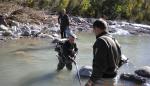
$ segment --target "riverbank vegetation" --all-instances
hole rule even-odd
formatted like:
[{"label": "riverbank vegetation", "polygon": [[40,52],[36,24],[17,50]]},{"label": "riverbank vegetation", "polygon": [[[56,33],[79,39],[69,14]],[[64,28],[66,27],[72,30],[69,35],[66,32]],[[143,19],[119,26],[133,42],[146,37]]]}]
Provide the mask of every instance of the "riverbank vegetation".
[{"label": "riverbank vegetation", "polygon": [[72,15],[86,17],[95,17],[97,18],[102,17],[113,20],[114,19],[123,19],[131,21],[135,21],[139,23],[141,22],[145,22],[149,24],[150,18],[150,0],[0,0],[0,2],[12,2],[20,4],[21,6],[35,8],[35,9],[46,10],[51,11],[48,13],[54,13],[59,11],[63,9],[66,9],[69,14]]}]

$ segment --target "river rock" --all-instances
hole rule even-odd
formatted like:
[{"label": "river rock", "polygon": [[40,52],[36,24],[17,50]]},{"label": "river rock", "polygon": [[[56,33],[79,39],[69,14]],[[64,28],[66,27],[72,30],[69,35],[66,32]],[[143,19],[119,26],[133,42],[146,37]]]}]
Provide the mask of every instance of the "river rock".
[{"label": "river rock", "polygon": [[146,83],[146,79],[140,76],[139,76],[132,74],[124,74],[124,73],[120,75],[120,79],[123,80],[125,80],[130,81],[135,83],[140,84]]},{"label": "river rock", "polygon": [[23,36],[30,36],[31,35],[31,31],[29,27],[27,26],[23,26],[21,29],[22,34],[20,35]]},{"label": "river rock", "polygon": [[52,34],[53,37],[58,37],[60,36],[56,33]]},{"label": "river rock", "polygon": [[53,27],[49,28],[50,32],[55,33],[59,32],[60,30],[60,28],[58,27]]},{"label": "river rock", "polygon": [[58,43],[63,42],[67,40],[66,38],[60,39],[61,38],[56,38],[54,39],[53,39],[52,43]]},{"label": "river rock", "polygon": [[0,31],[7,31],[8,29],[9,28],[3,25],[0,25]]},{"label": "river rock", "polygon": [[0,36],[0,41],[3,40],[4,40],[4,38]]},{"label": "river rock", "polygon": [[56,43],[60,42],[60,39],[57,38],[53,40],[52,43]]},{"label": "river rock", "polygon": [[11,26],[14,26],[19,27],[20,23],[16,21],[12,21],[14,20],[10,21],[9,22]]},{"label": "river rock", "polygon": [[145,67],[139,69],[135,71],[136,74],[140,76],[150,78],[150,67],[149,66],[145,66]]},{"label": "river rock", "polygon": [[38,35],[38,37],[43,38],[47,38],[54,39],[54,37],[50,35],[41,33],[41,34]]},{"label": "river rock", "polygon": [[92,67],[90,66],[85,66],[81,67],[81,69],[79,71],[80,76],[85,78],[89,78],[91,76],[92,72]]},{"label": "river rock", "polygon": [[38,30],[33,30],[32,29],[31,34],[33,37],[38,37],[38,36],[40,33],[40,31]]},{"label": "river rock", "polygon": [[81,23],[82,21],[81,22],[80,17],[72,17],[72,19],[71,20],[75,22]]},{"label": "river rock", "polygon": [[2,34],[2,36],[12,36],[13,35],[11,31],[4,31]]},{"label": "river rock", "polygon": [[80,27],[75,28],[80,32],[84,31],[83,30],[83,29],[84,28]]},{"label": "river rock", "polygon": [[29,31],[25,31],[20,35],[25,36],[30,36],[31,33]]}]

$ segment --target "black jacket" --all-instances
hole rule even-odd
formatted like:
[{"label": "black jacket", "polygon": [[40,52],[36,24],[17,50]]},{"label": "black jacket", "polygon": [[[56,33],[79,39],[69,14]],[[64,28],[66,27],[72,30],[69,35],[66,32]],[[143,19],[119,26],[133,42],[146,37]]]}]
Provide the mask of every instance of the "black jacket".
[{"label": "black jacket", "polygon": [[0,26],[1,24],[7,26],[7,24],[4,18],[2,18],[4,17],[0,15]]},{"label": "black jacket", "polygon": [[[121,52],[120,47],[117,47],[120,45],[116,45],[116,42],[112,43],[112,42],[109,41],[111,40],[104,39],[101,37],[106,36],[112,39],[113,41],[113,39],[107,32],[103,32],[103,33],[97,36],[96,39],[97,37],[96,41],[93,46],[93,56],[94,54],[93,63],[93,71],[91,76],[90,78],[94,83],[96,80],[100,80],[102,78],[112,78],[116,76],[118,65],[119,60],[120,62]],[[112,54],[113,52],[113,56]]]},{"label": "black jacket", "polygon": [[61,29],[64,29],[69,26],[69,18],[67,14],[63,15],[59,15],[58,20],[58,21],[60,24]]},{"label": "black jacket", "polygon": [[74,54],[78,52],[78,49],[76,43],[71,44],[68,40],[64,43],[63,48],[63,55],[66,57],[71,56],[69,57],[74,57]]}]

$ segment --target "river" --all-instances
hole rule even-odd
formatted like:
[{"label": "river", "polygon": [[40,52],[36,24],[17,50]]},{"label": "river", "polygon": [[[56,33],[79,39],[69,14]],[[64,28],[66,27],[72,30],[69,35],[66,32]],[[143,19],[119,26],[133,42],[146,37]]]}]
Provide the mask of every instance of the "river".
[{"label": "river", "polygon": [[[51,44],[51,40],[47,39],[29,38],[21,38],[23,39],[15,40],[9,40],[0,42],[0,86],[79,86],[79,82],[78,81],[76,77],[75,79],[76,72],[75,65],[72,72],[70,72],[65,69],[58,73],[57,74],[56,69],[58,61],[56,57],[56,53],[54,50],[54,44]],[[122,50],[125,56],[129,58],[129,63],[121,67],[119,70],[118,76],[119,76],[120,73],[134,73],[134,70],[144,66],[150,66],[150,52],[149,54],[150,46],[150,40],[149,36],[115,36],[118,40],[122,46]],[[77,35],[79,39],[77,40],[77,44],[79,48],[79,52],[77,56],[77,60],[79,68],[80,67],[86,65],[91,65],[92,63],[92,46],[95,39],[94,35],[93,35],[89,33],[81,33]],[[115,81],[114,86],[140,86],[126,81],[120,81],[119,78],[117,77]],[[82,84],[84,84],[88,80],[86,79],[82,79]]]}]

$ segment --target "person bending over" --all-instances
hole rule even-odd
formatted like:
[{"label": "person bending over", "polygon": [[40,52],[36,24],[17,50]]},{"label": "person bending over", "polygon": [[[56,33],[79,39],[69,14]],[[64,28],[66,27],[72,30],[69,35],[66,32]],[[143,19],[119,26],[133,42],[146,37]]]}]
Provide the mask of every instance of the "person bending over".
[{"label": "person bending over", "polygon": [[78,50],[77,46],[75,42],[75,35],[74,34],[70,34],[68,40],[65,41],[62,45],[62,50],[61,48],[58,54],[59,64],[58,62],[57,71],[63,70],[62,69],[66,66],[67,69],[71,71],[72,69],[72,62],[75,60],[77,52],[78,52]]}]

